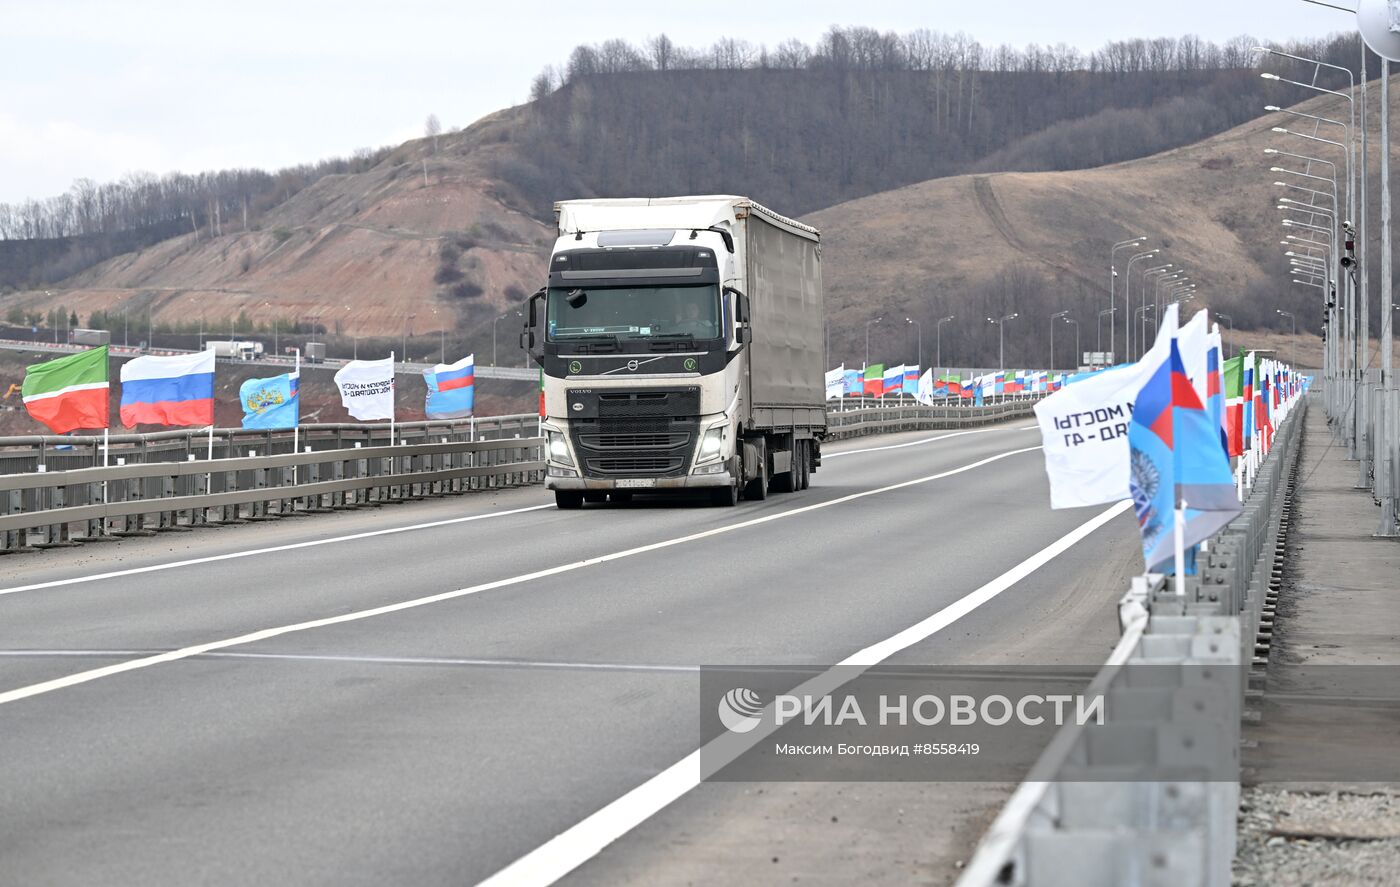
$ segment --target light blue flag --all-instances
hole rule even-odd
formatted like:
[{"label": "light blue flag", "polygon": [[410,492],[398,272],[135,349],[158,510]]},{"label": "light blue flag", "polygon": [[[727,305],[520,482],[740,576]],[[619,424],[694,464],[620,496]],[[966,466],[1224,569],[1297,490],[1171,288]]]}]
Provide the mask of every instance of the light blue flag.
[{"label": "light blue flag", "polygon": [[292,428],[299,425],[299,378],[297,374],[285,374],[274,377],[247,380],[240,386],[239,397],[244,413],[242,428],[273,429]]}]

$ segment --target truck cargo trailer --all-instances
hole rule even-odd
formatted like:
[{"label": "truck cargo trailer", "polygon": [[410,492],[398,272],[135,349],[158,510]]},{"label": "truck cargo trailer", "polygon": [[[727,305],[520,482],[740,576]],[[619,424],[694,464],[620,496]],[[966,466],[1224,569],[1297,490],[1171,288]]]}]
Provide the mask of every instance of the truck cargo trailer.
[{"label": "truck cargo trailer", "polygon": [[559,236],[550,258],[547,284],[528,301],[523,345],[543,372],[543,421],[548,461],[546,482],[560,508],[579,508],[585,501],[626,500],[637,492],[703,491],[716,504],[734,505],[740,497],[763,500],[769,492],[802,490],[820,463],[820,446],[826,432],[823,344],[824,316],[819,232],[740,196],[568,200],[555,204]]}]

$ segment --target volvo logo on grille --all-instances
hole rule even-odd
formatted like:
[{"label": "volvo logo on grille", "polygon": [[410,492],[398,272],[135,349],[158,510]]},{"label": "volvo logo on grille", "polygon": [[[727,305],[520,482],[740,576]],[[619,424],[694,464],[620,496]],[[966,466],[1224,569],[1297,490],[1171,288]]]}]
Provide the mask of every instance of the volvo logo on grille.
[{"label": "volvo logo on grille", "polygon": [[577,360],[573,360],[568,364],[568,369],[571,374],[579,374],[582,370],[581,362]]},{"label": "volvo logo on grille", "polygon": [[636,359],[628,360],[627,367],[629,371],[636,371],[639,365],[639,363]]},{"label": "volvo logo on grille", "polygon": [[576,402],[572,404],[572,409],[575,411],[582,411],[584,408],[584,404],[580,402]]}]

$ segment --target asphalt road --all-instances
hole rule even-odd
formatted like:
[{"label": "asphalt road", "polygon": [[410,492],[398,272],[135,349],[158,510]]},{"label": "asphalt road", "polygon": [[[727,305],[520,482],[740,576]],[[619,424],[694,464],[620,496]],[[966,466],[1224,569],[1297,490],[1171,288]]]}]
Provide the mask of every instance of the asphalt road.
[{"label": "asphalt road", "polygon": [[[810,490],[726,509],[648,502],[559,513],[541,489],[524,489],[7,557],[0,571],[0,884],[470,884],[495,873],[667,770],[698,747],[697,666],[752,664],[827,665],[906,630],[1029,559],[1102,511],[1050,512],[1038,434],[1023,420],[991,429],[864,438],[831,446]],[[1009,784],[700,784],[595,855],[574,849],[576,883],[819,883],[949,881],[1010,788]],[[976,608],[891,657],[900,664],[1101,664],[1116,638],[1114,606],[1138,557],[1132,517],[1123,513]]]}]

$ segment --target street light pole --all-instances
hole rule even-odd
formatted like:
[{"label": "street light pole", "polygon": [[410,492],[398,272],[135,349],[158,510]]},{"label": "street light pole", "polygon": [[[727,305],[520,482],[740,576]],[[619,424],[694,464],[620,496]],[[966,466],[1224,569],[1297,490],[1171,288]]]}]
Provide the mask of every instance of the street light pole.
[{"label": "street light pole", "polygon": [[1107,315],[1110,319],[1110,330],[1113,330],[1113,316],[1116,312],[1116,306],[1100,310],[1097,317],[1096,326],[1097,330],[1096,347],[1100,360],[1103,360],[1102,343],[1102,318]]},{"label": "street light pole", "polygon": [[921,323],[906,317],[906,324],[911,324],[916,327],[917,339],[917,364],[921,370],[923,369],[922,362]]},{"label": "street light pole", "polygon": [[999,369],[1004,371],[1005,367],[1004,360],[1004,327],[1006,322],[1019,316],[1017,312],[1001,317],[999,321],[988,317],[989,322],[997,325],[999,330]]},{"label": "street light pole", "polygon": [[[1115,284],[1117,275],[1115,263],[1116,252],[1121,248],[1139,245],[1146,242],[1147,236],[1140,236],[1113,245],[1111,250],[1110,273],[1110,296],[1109,303],[1110,307],[1115,306]],[[1110,321],[1110,351],[1115,349],[1115,329]],[[1101,337],[1099,345],[1101,351]]]},{"label": "street light pole", "polygon": [[1082,365],[1080,362],[1082,355],[1080,340],[1080,331],[1079,322],[1066,316],[1064,319],[1065,322],[1074,325],[1076,346],[1075,353],[1077,357],[1074,365],[1076,368]]},{"label": "street light pole", "polygon": [[941,370],[943,366],[941,359],[941,328],[944,323],[952,321],[956,316],[947,316],[937,321],[936,328],[937,352],[937,358],[938,366]]},{"label": "street light pole", "polygon": [[1054,338],[1055,319],[1065,317],[1069,314],[1069,310],[1062,310],[1050,315],[1050,334],[1049,338],[1050,352],[1049,370],[1053,371],[1055,361]]},{"label": "street light pole", "polygon": [[1225,341],[1224,356],[1226,358],[1230,357],[1229,348],[1229,344],[1232,337],[1232,326],[1233,318],[1229,315],[1227,315],[1217,312],[1215,317],[1227,321],[1227,333]]},{"label": "street light pole", "polygon": [[866,322],[866,338],[865,367],[869,367],[870,353],[870,327],[875,324],[879,324],[883,320],[883,315],[872,320]]},{"label": "street light pole", "polygon": [[1296,369],[1298,365],[1297,360],[1296,323],[1296,316],[1292,313],[1280,309],[1276,309],[1277,313],[1290,319],[1292,323],[1292,334],[1293,338],[1292,347],[1292,366]]},{"label": "street light pole", "polygon": [[524,317],[518,309],[512,312],[507,312],[497,317],[493,322],[492,361],[492,366],[498,366],[497,344],[497,335],[498,325],[501,320],[513,316]]},{"label": "street light pole", "polygon": [[1131,354],[1131,332],[1132,310],[1130,298],[1131,273],[1134,262],[1160,254],[1160,248],[1156,248],[1133,255],[1128,261],[1125,272],[1125,336],[1124,351],[1125,355]]}]

